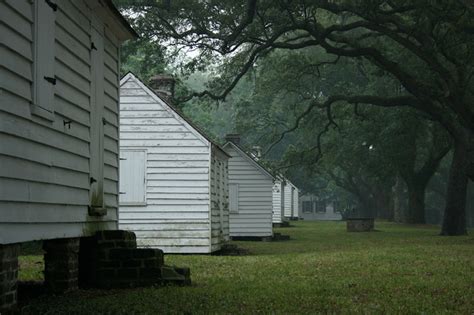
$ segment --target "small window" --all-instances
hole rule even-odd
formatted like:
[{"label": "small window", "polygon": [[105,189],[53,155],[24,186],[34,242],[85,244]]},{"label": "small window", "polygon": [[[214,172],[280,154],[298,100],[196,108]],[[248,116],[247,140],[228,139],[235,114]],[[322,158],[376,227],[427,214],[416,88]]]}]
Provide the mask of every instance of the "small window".
[{"label": "small window", "polygon": [[120,205],[146,205],[146,184],[145,173],[146,151],[138,151],[124,150],[121,151],[120,164]]},{"label": "small window", "polygon": [[312,205],[312,201],[303,201],[302,204],[302,209],[304,213],[311,213],[313,212]]},{"label": "small window", "polygon": [[239,201],[238,203],[239,195],[239,185],[237,184],[230,184],[229,187],[229,211],[234,213],[239,211]]},{"label": "small window", "polygon": [[326,202],[324,201],[320,201],[316,202],[316,212],[318,212],[325,213],[326,211]]},{"label": "small window", "polygon": [[34,74],[33,87],[33,98],[32,113],[47,119],[53,120],[54,108],[54,87],[56,80],[54,71],[55,53],[55,22],[56,16],[55,7],[44,0],[39,0],[34,2],[35,7],[34,36],[34,59],[33,70]]}]

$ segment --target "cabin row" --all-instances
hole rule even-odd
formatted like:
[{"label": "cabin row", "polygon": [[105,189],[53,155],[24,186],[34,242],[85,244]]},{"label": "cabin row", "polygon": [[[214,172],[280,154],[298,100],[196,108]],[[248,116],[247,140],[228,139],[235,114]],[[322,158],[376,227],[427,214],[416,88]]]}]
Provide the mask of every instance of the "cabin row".
[{"label": "cabin row", "polygon": [[241,147],[239,135],[228,135],[226,144],[222,148],[169,103],[174,89],[173,78],[159,75],[153,77],[148,86],[131,72],[122,78],[120,87],[120,229],[135,231],[139,246],[159,248],[168,253],[209,253],[218,250],[231,238],[264,238],[273,236],[273,223],[281,223],[287,219],[298,217],[298,189],[282,176],[276,177],[258,161],[254,155],[248,153]]},{"label": "cabin row", "polygon": [[[104,279],[114,281],[119,269],[102,274],[98,266],[123,265],[121,261],[99,261],[98,250],[106,250],[112,244],[124,252],[137,250],[134,235],[117,229],[135,231],[139,247],[161,248],[166,252],[189,252],[208,253],[219,249],[231,236],[272,236],[272,217],[297,216],[297,195],[288,198],[285,186],[277,192],[286,203],[275,207],[273,203],[274,176],[234,141],[220,147],[168,104],[166,88],[170,86],[169,78],[158,76],[150,88],[130,73],[121,80],[119,73],[121,42],[138,37],[110,0],[2,0],[0,6],[0,189],[0,314],[16,304],[19,244],[37,240],[42,241],[45,252],[45,283],[52,288],[64,291],[77,288],[80,278],[86,276],[85,280]],[[158,251],[142,249],[142,253],[131,256],[152,258],[161,266],[163,262]],[[138,279],[137,285],[142,284],[150,279]],[[102,249],[98,248],[103,240],[106,244]],[[97,251],[90,251],[91,246],[96,246]],[[150,270],[159,275],[160,270]],[[143,270],[135,270],[139,276]]]}]

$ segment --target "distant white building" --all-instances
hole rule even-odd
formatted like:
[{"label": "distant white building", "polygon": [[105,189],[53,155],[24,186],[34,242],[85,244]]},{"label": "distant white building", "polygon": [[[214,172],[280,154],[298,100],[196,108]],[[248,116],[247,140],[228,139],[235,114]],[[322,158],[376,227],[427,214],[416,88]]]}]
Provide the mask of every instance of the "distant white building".
[{"label": "distant white building", "polygon": [[291,220],[297,220],[299,217],[299,189],[291,182],[287,179],[284,180],[286,184],[284,188],[284,218]]},{"label": "distant white building", "polygon": [[208,253],[218,250],[229,238],[228,183],[227,165],[229,157],[226,152],[210,140],[206,135],[166,102],[166,98],[173,89],[173,83],[170,77],[156,76],[152,82],[152,87],[148,87],[130,72],[121,80],[120,105],[120,214],[119,227],[136,233],[138,246],[160,248],[166,253]]},{"label": "distant white building", "polygon": [[260,164],[252,155],[248,154],[239,146],[241,138],[237,135],[228,135],[224,148],[230,156],[228,169],[229,177],[229,224],[231,237],[271,237],[273,234],[272,227],[273,205],[273,190],[274,179],[273,175]]},{"label": "distant white building", "polygon": [[274,183],[273,190],[273,219],[272,223],[276,226],[283,224],[286,220],[284,215],[285,203],[285,188],[286,184],[284,178],[281,176],[277,176]]},{"label": "distant white building", "polygon": [[324,221],[337,220],[341,220],[342,217],[337,206],[337,202],[333,201],[321,200],[316,196],[311,194],[304,194],[300,196],[300,207],[301,211],[300,213],[300,217],[305,220],[320,220]]}]

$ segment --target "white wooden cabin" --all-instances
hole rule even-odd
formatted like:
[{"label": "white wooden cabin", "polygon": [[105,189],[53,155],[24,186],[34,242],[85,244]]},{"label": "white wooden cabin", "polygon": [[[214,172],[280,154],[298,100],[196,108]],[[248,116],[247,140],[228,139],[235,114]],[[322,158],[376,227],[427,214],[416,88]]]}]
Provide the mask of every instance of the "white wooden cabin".
[{"label": "white wooden cabin", "polygon": [[229,160],[229,218],[230,236],[239,238],[244,237],[271,237],[273,234],[272,228],[273,206],[273,186],[274,178],[272,174],[268,171],[250,155],[246,153],[243,149],[239,147],[239,138],[235,135],[233,135],[232,141],[228,141],[223,147],[231,157]]},{"label": "white wooden cabin", "polygon": [[286,184],[284,178],[280,176],[277,176],[274,183],[273,190],[273,213],[272,220],[273,224],[282,224],[285,220],[284,212],[285,206],[285,188]]},{"label": "white wooden cabin", "polygon": [[284,217],[287,219],[291,219],[293,220],[298,219],[299,215],[299,200],[298,202],[299,191],[297,187],[287,179],[285,180],[286,184],[284,188]]},{"label": "white wooden cabin", "polygon": [[195,126],[166,102],[165,98],[142,82],[134,74],[130,73],[121,79],[120,118],[120,152],[121,156],[120,177],[120,228],[136,232],[138,246],[159,248],[168,253],[210,253],[220,249],[223,244],[229,240],[229,223],[227,169],[228,155]]},{"label": "white wooden cabin", "polygon": [[118,228],[118,152],[119,50],[121,42],[137,36],[109,0],[57,0],[53,1],[5,0],[0,2],[0,222],[0,245],[11,244],[29,241],[79,237],[91,235],[97,230]]},{"label": "white wooden cabin", "polygon": [[337,202],[332,200],[323,200],[312,194],[307,193],[300,196],[300,206],[301,210],[300,217],[305,220],[311,220],[332,221],[341,220],[342,218],[341,214],[337,206]]},{"label": "white wooden cabin", "polygon": [[297,220],[300,216],[300,210],[299,205],[300,205],[299,201],[299,197],[300,191],[295,185],[294,187],[293,194],[294,192],[293,199],[293,214],[292,218]]}]

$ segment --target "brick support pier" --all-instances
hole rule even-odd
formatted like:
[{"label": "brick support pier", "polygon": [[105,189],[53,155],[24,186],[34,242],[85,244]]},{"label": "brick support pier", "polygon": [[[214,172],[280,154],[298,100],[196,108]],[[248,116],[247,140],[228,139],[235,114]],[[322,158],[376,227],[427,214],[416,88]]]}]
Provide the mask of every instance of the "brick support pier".
[{"label": "brick support pier", "polygon": [[53,293],[59,294],[74,290],[78,288],[78,277],[79,265],[78,261],[79,253],[79,238],[68,238],[66,239],[57,239],[44,241],[43,248],[46,252],[44,256],[45,264],[45,268],[44,272],[45,276],[45,285],[47,289]]},{"label": "brick support pier", "polygon": [[0,245],[0,314],[7,314],[16,308],[17,300],[17,290],[18,268],[18,258],[20,246],[19,244],[10,244],[8,245]]}]

